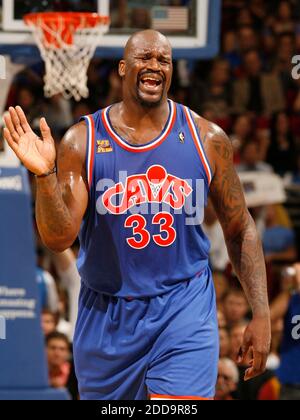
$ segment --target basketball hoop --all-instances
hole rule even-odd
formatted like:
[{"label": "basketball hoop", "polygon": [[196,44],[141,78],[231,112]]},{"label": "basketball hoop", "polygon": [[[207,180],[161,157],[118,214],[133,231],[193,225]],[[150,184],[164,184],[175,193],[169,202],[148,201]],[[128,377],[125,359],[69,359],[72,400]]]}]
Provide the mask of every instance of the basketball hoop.
[{"label": "basketball hoop", "polygon": [[95,13],[54,12],[38,13],[29,14],[24,16],[24,21],[31,29],[46,66],[45,85],[44,89],[46,98],[62,93],[67,100],[73,97],[78,101],[82,98],[87,98],[89,94],[87,83],[88,80],[87,75],[88,67],[98,45],[101,37],[108,31],[110,20],[108,16],[102,16]]}]

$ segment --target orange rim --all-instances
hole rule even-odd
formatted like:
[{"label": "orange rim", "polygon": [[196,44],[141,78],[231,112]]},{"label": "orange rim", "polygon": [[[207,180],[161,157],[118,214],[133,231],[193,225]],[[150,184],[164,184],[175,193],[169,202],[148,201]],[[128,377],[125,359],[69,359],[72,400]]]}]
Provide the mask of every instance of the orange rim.
[{"label": "orange rim", "polygon": [[69,24],[79,25],[83,28],[93,27],[100,24],[107,25],[111,22],[109,16],[100,15],[96,13],[80,12],[45,12],[43,13],[33,13],[25,15],[23,18],[26,24],[40,25],[40,22],[50,25],[54,25],[62,22],[63,21],[66,25]]},{"label": "orange rim", "polygon": [[43,44],[60,48],[59,40],[68,45],[73,45],[74,35],[77,30],[87,28],[95,28],[99,26],[108,26],[110,22],[109,16],[100,15],[96,13],[78,12],[47,12],[43,13],[32,13],[24,16],[24,22],[29,26],[41,27],[44,35]]}]

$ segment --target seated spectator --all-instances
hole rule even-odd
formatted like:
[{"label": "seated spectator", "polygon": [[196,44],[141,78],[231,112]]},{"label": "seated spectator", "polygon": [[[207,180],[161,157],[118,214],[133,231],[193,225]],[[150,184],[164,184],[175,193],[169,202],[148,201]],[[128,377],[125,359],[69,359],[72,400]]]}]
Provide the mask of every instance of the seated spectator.
[{"label": "seated spectator", "polygon": [[276,112],[282,111],[285,106],[285,100],[281,84],[278,76],[274,74],[269,74],[262,72],[262,62],[257,50],[252,49],[244,54],[243,59],[243,65],[245,72],[245,76],[236,81],[234,85],[233,102],[233,106],[235,113],[244,113],[247,111],[251,112],[257,115],[270,116]]},{"label": "seated spectator", "polygon": [[46,309],[44,309],[41,314],[41,320],[42,330],[44,334],[45,338],[46,337],[56,331],[57,322],[57,318],[56,314]]},{"label": "seated spectator", "polygon": [[71,106],[71,102],[67,100],[61,95],[56,95],[44,102],[43,107],[43,115],[46,119],[50,127],[53,127],[52,132],[54,138],[59,141],[64,133],[73,123],[72,110]]},{"label": "seated spectator", "polygon": [[72,249],[68,249],[62,253],[59,254],[51,253],[51,258],[56,270],[60,280],[62,286],[67,293],[68,301],[68,312],[65,307],[63,310],[65,313],[65,319],[67,318],[69,322],[68,327],[68,336],[71,342],[73,341],[73,337],[78,311],[78,301],[79,297],[81,280],[78,271],[76,263],[76,257],[78,250],[75,245]]},{"label": "seated spectator", "polygon": [[67,293],[64,289],[60,288],[59,289],[58,293],[59,297],[59,308],[58,319],[59,317],[58,323],[56,329],[59,332],[67,336],[70,342],[74,341],[73,340],[73,335],[72,324],[67,320],[68,316],[68,295]]},{"label": "seated spectator", "polygon": [[233,361],[237,361],[241,346],[243,342],[243,339],[245,331],[249,324],[249,322],[245,320],[242,320],[237,323],[229,329],[230,347],[230,357]]},{"label": "seated spectator", "polygon": [[272,166],[260,160],[260,155],[261,153],[259,143],[255,141],[250,141],[241,147],[241,163],[237,167],[237,171],[241,173],[242,172],[258,172],[273,173]]},{"label": "seated spectator", "polygon": [[300,18],[298,22],[296,22],[296,24],[296,51],[300,51]]},{"label": "seated spectator", "polygon": [[249,3],[249,9],[251,13],[254,20],[254,26],[257,30],[261,30],[262,27],[268,15],[269,10],[269,3],[264,0],[251,0]]},{"label": "seated spectator", "polygon": [[233,72],[240,66],[241,62],[240,57],[238,53],[238,48],[237,35],[235,31],[230,30],[225,33],[222,38],[223,42],[223,57],[230,65],[231,70],[233,70]]},{"label": "seated spectator", "polygon": [[241,75],[242,55],[248,51],[254,48],[254,49],[258,48],[259,43],[257,34],[251,25],[240,25],[238,31],[231,31],[232,26],[230,26],[230,30],[225,33],[223,39],[224,41],[223,46],[224,58],[229,62],[232,70],[235,75],[239,76]]},{"label": "seated spectator", "polygon": [[300,88],[299,88],[294,104],[294,112],[296,113],[300,113]]},{"label": "seated spectator", "polygon": [[91,62],[88,71],[88,82],[89,94],[88,103],[93,113],[100,109],[106,106],[105,98],[107,97],[109,89],[109,84],[106,82],[109,78],[112,67],[112,62],[105,62],[102,60],[97,58],[93,58]]},{"label": "seated spectator", "polygon": [[211,245],[210,254],[210,260],[211,266],[214,271],[224,272],[229,262],[229,258],[225,242],[223,231],[221,226],[218,220],[213,206],[209,200],[207,207],[205,211],[205,221],[203,225],[204,232],[208,237],[210,241]]},{"label": "seated spectator", "polygon": [[223,308],[225,317],[229,328],[233,328],[234,326],[238,326],[242,323],[244,323],[247,315],[249,311],[249,305],[243,290],[235,288],[231,288],[227,293],[224,298]]},{"label": "seated spectator", "polygon": [[39,297],[42,310],[43,309],[47,309],[54,313],[58,312],[58,303],[59,305],[57,289],[55,281],[52,275],[47,271],[37,266],[36,271],[36,280],[38,285]]},{"label": "seated spectator", "polygon": [[70,343],[65,335],[57,332],[53,332],[47,336],[46,341],[46,345],[48,361],[49,375],[49,380],[51,387],[56,388],[66,388],[67,386],[71,370],[70,357]]},{"label": "seated spectator", "polygon": [[226,319],[222,310],[218,310],[217,312],[218,324],[219,329],[227,328],[227,323]]},{"label": "seated spectator", "polygon": [[278,47],[277,43],[277,39],[274,33],[271,28],[265,26],[262,32],[262,45],[264,60],[264,67],[267,72],[272,71],[276,62],[277,51]]},{"label": "seated spectator", "polygon": [[29,87],[23,86],[18,89],[16,99],[16,103],[23,109],[25,113],[29,123],[34,129],[39,127],[39,118],[41,115],[41,103],[40,98],[36,98],[34,94]]},{"label": "seated spectator", "polygon": [[252,26],[248,25],[244,25],[240,27],[239,28],[237,33],[238,35],[239,51],[241,56],[249,51],[257,48],[259,44],[258,35],[257,33]]},{"label": "seated spectator", "polygon": [[228,331],[226,328],[219,328],[220,349],[220,357],[222,358],[226,357],[230,357],[230,339]]},{"label": "seated spectator", "polygon": [[201,96],[200,100],[203,108],[212,108],[214,112],[217,119],[225,119],[230,117],[231,100],[232,96],[230,80],[230,67],[229,63],[225,60],[218,59],[213,62],[212,67],[210,74],[208,83],[203,84],[203,87],[201,92],[197,92],[199,101],[199,93]]},{"label": "seated spectator", "polygon": [[283,291],[273,303],[271,306],[271,318],[273,322],[284,318],[284,323],[283,342],[281,348],[281,363],[277,373],[281,384],[281,400],[300,400],[300,366],[299,362],[300,358],[300,300],[300,265],[296,264],[294,270],[292,287],[287,291]]},{"label": "seated spectator", "polygon": [[300,186],[300,155],[298,154],[296,161],[296,168],[294,172],[289,176],[289,183],[293,184],[298,185]]},{"label": "seated spectator", "polygon": [[295,262],[297,254],[295,239],[295,234],[292,228],[281,225],[278,220],[277,206],[266,206],[265,223],[266,227],[263,234],[263,245],[267,263],[268,262]]},{"label": "seated spectator", "polygon": [[77,124],[81,118],[82,117],[86,115],[88,115],[92,113],[92,110],[88,102],[86,101],[81,101],[81,102],[74,104],[72,112],[73,122],[75,124]]},{"label": "seated spectator", "polygon": [[143,7],[135,7],[137,8],[132,8],[130,15],[130,28],[137,30],[147,29],[151,27],[151,15],[150,11]]},{"label": "seated spectator", "polygon": [[294,32],[295,28],[295,23],[293,19],[293,12],[292,7],[290,2],[286,0],[280,2],[278,7],[277,14],[272,24],[272,29],[273,27],[274,32],[279,34],[285,32]]},{"label": "seated spectator", "polygon": [[126,24],[127,26],[127,0],[111,0],[110,3],[110,7],[111,27],[114,28],[123,28]]},{"label": "seated spectator", "polygon": [[297,92],[297,94],[295,100],[293,108],[293,110],[296,114],[300,114],[300,91],[298,87]]},{"label": "seated spectator", "polygon": [[[259,160],[262,162],[266,162],[267,156],[267,152],[269,148],[270,144],[270,137],[269,120],[262,118],[258,118],[257,121],[257,126],[254,133],[253,137],[255,140],[259,145]],[[270,167],[272,168],[271,164]]]},{"label": "seated spectator", "polygon": [[122,82],[117,70],[113,69],[110,73],[109,78],[109,88],[108,95],[105,100],[104,105],[106,106],[110,106],[110,105],[121,101],[122,99]]},{"label": "seated spectator", "polygon": [[4,152],[4,148],[5,144],[4,142],[4,138],[0,137],[0,153],[3,152]]},{"label": "seated spectator", "polygon": [[288,116],[285,112],[281,112],[273,116],[271,135],[271,140],[267,154],[267,162],[272,165],[275,172],[283,177],[287,172],[294,172],[295,168],[295,161],[296,153],[291,130],[290,123]]},{"label": "seated spectator", "polygon": [[229,282],[227,278],[223,272],[214,272],[213,275],[214,283],[215,287],[216,295],[217,306],[219,310],[223,310],[223,306],[224,298],[226,295],[228,291],[229,287]]},{"label": "seated spectator", "polygon": [[267,366],[266,364],[268,370],[276,372],[278,369],[280,365],[280,348],[282,340],[283,328],[283,319],[277,319],[276,321],[272,321],[271,325],[272,339],[270,353],[268,357],[267,364]]},{"label": "seated spectator", "polygon": [[255,378],[250,381],[244,381],[244,375],[249,366],[245,367],[239,367],[240,375],[240,380],[237,387],[237,391],[234,395],[237,399],[247,401],[257,401],[278,401],[280,394],[280,385],[278,380],[276,377],[274,372],[267,370],[261,375]]},{"label": "seated spectator", "polygon": [[282,33],[279,37],[278,35],[276,58],[274,67],[274,71],[278,74],[281,82],[282,87],[285,93],[287,106],[291,109],[291,103],[295,98],[295,91],[297,91],[297,83],[291,76],[293,66],[291,58],[296,54],[295,37],[294,33],[286,32],[288,33]]},{"label": "seated spectator", "polygon": [[216,388],[216,395],[215,400],[221,400],[226,401],[233,400],[232,393],[236,391],[239,380],[239,373],[237,368],[234,362],[227,358],[221,358],[219,362],[218,378]]},{"label": "seated spectator", "polygon": [[252,15],[251,11],[247,8],[241,8],[238,13],[236,21],[237,26],[239,27],[244,26],[248,26],[253,27],[254,23],[253,15]]},{"label": "seated spectator", "polygon": [[[249,368],[249,364],[251,363],[251,355],[249,352],[246,358],[238,367],[239,373],[239,380],[237,390],[233,395],[235,399],[242,400],[277,400],[279,397],[279,392],[280,388],[274,372],[268,371],[258,377],[246,382],[244,380],[246,372]],[[231,359],[236,362],[243,342],[243,338],[249,322],[242,321],[230,330],[231,354]]]},{"label": "seated spectator", "polygon": [[249,115],[245,114],[241,114],[236,117],[232,127],[232,131],[230,137],[233,146],[234,152],[234,160],[235,164],[239,164],[241,160],[241,155],[240,155],[242,147],[248,142],[252,140],[253,136],[253,122]]}]

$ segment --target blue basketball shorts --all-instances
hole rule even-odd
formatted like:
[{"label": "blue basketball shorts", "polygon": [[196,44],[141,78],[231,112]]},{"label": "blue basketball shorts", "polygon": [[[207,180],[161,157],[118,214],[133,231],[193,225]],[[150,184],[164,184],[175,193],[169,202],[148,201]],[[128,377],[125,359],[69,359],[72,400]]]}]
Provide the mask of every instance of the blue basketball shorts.
[{"label": "blue basketball shorts", "polygon": [[82,285],[79,306],[79,315],[74,340],[74,353],[76,372],[79,383],[79,391],[82,400],[137,400],[173,398],[192,399],[212,399],[215,394],[219,353],[219,343],[215,292],[211,272],[208,268],[203,272],[191,280],[180,283],[164,295],[151,298],[128,300],[97,293]]}]

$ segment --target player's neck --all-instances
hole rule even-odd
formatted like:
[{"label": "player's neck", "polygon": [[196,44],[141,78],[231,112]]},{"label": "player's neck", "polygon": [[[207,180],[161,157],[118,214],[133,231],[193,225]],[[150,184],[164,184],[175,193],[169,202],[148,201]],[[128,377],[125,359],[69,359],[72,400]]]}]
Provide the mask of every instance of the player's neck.
[{"label": "player's neck", "polygon": [[119,104],[119,108],[120,116],[126,124],[125,125],[138,127],[142,124],[146,124],[148,120],[152,124],[157,124],[158,127],[165,124],[170,112],[168,103],[167,99],[155,107],[143,106],[139,103],[132,101],[124,101]]}]

